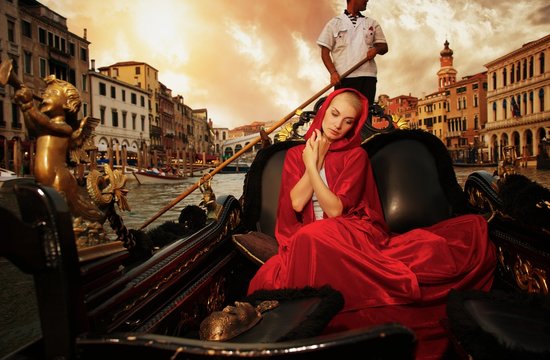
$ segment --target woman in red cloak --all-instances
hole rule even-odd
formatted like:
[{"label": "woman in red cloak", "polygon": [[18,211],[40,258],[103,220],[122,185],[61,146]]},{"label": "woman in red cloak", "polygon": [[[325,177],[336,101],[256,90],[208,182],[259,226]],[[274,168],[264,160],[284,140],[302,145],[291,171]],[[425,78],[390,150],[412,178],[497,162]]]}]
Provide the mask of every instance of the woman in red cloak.
[{"label": "woman in red cloak", "polygon": [[262,289],[301,288],[306,286],[319,287],[327,284],[341,292],[345,300],[344,308],[329,324],[327,332],[363,327],[389,322],[399,322],[414,330],[419,340],[418,358],[440,358],[445,350],[447,340],[439,321],[445,317],[446,296],[451,289],[476,289],[487,290],[491,287],[496,259],[494,245],[488,240],[487,225],[483,217],[471,214],[454,217],[426,228],[412,230],[403,234],[392,234],[385,223],[375,181],[367,154],[361,146],[361,129],[368,116],[368,104],[365,97],[353,89],[339,89],[330,94],[318,112],[305,137],[307,143],[288,149],[283,169],[275,234],[279,245],[279,251],[260,268],[249,285],[249,293]]}]

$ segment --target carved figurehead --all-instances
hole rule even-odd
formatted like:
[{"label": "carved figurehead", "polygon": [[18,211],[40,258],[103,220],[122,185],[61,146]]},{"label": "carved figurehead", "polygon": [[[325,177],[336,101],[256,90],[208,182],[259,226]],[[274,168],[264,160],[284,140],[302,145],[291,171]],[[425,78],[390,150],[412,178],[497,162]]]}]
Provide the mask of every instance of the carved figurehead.
[{"label": "carved figurehead", "polygon": [[[77,239],[77,246],[82,247],[99,244],[107,241],[102,226],[106,219],[108,206],[116,199],[123,210],[127,210],[127,204],[124,198],[125,193],[123,189],[125,182],[124,176],[117,176],[109,172],[106,177],[110,179],[108,190],[110,195],[116,194],[101,204],[97,199],[103,200],[97,193],[103,190],[88,183],[88,188],[96,191],[93,197],[82,187],[78,183],[67,163],[67,156],[70,155],[71,160],[77,162],[89,160],[84,148],[88,148],[93,142],[93,132],[99,121],[89,116],[79,120],[78,115],[81,105],[80,93],[73,85],[52,75],[44,79],[46,85],[41,97],[36,95],[13,74],[11,61],[3,61],[0,67],[0,86],[11,85],[15,88],[14,100],[21,109],[29,135],[36,138],[36,152],[33,172],[37,182],[56,189],[65,197],[74,219],[74,228]],[[105,181],[95,176],[96,185]],[[39,101],[37,107],[35,100]]]}]

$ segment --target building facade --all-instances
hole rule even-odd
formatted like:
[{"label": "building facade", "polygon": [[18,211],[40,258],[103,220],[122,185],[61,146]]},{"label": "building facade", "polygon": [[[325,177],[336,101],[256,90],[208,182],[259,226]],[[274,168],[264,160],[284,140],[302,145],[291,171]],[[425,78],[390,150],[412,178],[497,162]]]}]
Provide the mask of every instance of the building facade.
[{"label": "building facade", "polygon": [[[89,67],[89,55],[88,50],[90,43],[86,38],[86,33],[81,37],[69,31],[66,18],[34,0],[21,0],[17,1],[3,1],[0,10],[0,61],[12,61],[12,73],[23,83],[33,91],[35,95],[39,95],[45,86],[43,79],[52,74],[57,78],[69,82],[79,90],[82,102],[80,116],[88,116],[89,110],[90,94],[88,90],[87,74]],[[12,100],[14,92],[13,86],[0,87],[0,164],[21,173],[20,159],[28,158],[32,140],[28,137],[21,112],[18,107]]]},{"label": "building facade", "polygon": [[483,136],[490,149],[490,155],[492,159],[497,160],[501,158],[505,146],[514,145],[518,157],[532,157],[538,155],[543,139],[548,139],[550,128],[550,68],[548,61],[550,54],[550,34],[540,39],[525,44],[520,48],[504,55],[486,64],[488,83],[487,102],[488,106],[487,117],[488,117]]},{"label": "building facade", "polygon": [[88,75],[90,81],[91,99],[91,116],[100,120],[95,130],[94,144],[98,147],[98,154],[100,158],[105,158],[109,150],[113,151],[125,148],[130,160],[137,160],[138,151],[149,148],[149,113],[147,105],[148,92],[138,87],[91,70]]}]

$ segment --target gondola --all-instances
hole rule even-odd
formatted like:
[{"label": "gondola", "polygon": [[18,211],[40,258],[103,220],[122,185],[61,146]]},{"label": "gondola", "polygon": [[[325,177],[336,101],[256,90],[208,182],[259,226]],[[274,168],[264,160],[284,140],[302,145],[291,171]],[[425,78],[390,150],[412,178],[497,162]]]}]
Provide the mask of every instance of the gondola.
[{"label": "gondola", "polygon": [[[247,293],[248,283],[260,265],[277,250],[273,238],[282,164],[287,150],[303,142],[301,130],[315,114],[319,101],[310,112],[302,110],[332,86],[328,86],[194,184],[138,229],[127,229],[118,210],[127,209],[124,174],[105,167],[105,175],[94,170],[88,175],[86,188],[73,191],[76,180],[67,175],[62,191],[29,178],[16,178],[0,182],[0,256],[8,260],[15,270],[33,277],[37,321],[40,325],[4,358],[8,359],[75,359],[120,358],[191,359],[316,359],[322,356],[369,359],[415,359],[420,344],[416,332],[398,322],[384,322],[360,328],[326,332],[326,326],[343,306],[342,296],[330,286]],[[465,211],[485,215],[489,225],[489,236],[499,249],[494,285],[490,292],[450,291],[447,301],[447,315],[440,318],[440,326],[445,329],[449,358],[548,358],[550,352],[548,275],[550,268],[550,190],[513,172],[512,164],[502,163],[495,174],[479,170],[470,174],[463,188],[457,182],[449,152],[440,140],[428,132],[406,129],[400,121],[384,114],[382,107],[372,106],[362,146],[369,155],[387,224],[396,232],[427,226]],[[261,140],[265,142],[247,171],[240,198],[211,187],[210,179]],[[200,204],[184,206],[177,222],[166,222],[149,230],[148,226],[164,212],[199,187],[204,197]],[[224,315],[239,310],[248,321],[235,330]],[[8,65],[1,68],[4,80],[17,89],[21,87]],[[19,276],[7,278],[2,289],[20,289]],[[91,135],[93,120],[82,119],[79,134]],[[29,330],[29,322],[20,322],[10,331],[16,335]],[[104,235],[100,220],[118,235],[115,241]],[[271,144],[267,134],[282,126],[276,143]],[[3,308],[5,318],[23,315]],[[13,298],[12,305],[30,300],[27,293],[21,299]],[[31,306],[22,310],[26,319],[32,315]],[[287,121],[298,113],[300,120],[291,125]],[[58,163],[64,162],[67,154],[58,154]],[[388,125],[383,128],[372,123]]]},{"label": "gondola", "polygon": [[[305,359],[329,356],[369,359],[414,359],[418,341],[413,330],[395,322],[326,334],[322,330],[342,305],[338,293],[329,288],[293,289],[246,295],[247,284],[257,267],[274,252],[273,238],[280,174],[285,152],[302,141],[297,132],[299,124],[293,127],[294,134],[279,142],[265,146],[258,152],[245,178],[242,197],[238,199],[230,194],[214,195],[214,189],[205,189],[205,206],[188,206],[179,218],[180,232],[168,242],[151,251],[144,243],[83,258],[76,244],[71,214],[65,200],[56,190],[26,179],[21,182],[14,180],[1,187],[0,217],[3,230],[0,253],[24,273],[33,274],[42,335],[31,339],[6,358],[44,359],[65,358],[89,359],[125,357],[129,358],[180,359],[271,358]],[[548,337],[549,313],[548,274],[550,270],[550,199],[548,190],[516,174],[493,174],[483,171],[473,171],[463,189],[457,182],[449,155],[441,141],[427,132],[399,128],[392,123],[392,129],[370,129],[362,146],[370,156],[388,224],[399,231],[428,225],[453,214],[455,207],[468,206],[469,211],[486,215],[489,222],[490,238],[497,246],[499,254],[494,289],[487,293],[452,291],[447,304],[448,316],[440,320],[449,337],[448,358],[514,358],[543,358],[550,353]],[[249,302],[255,306],[266,301],[277,301],[280,306],[264,313],[259,324],[226,340],[205,340],[201,335],[201,324],[213,314],[236,302]],[[306,122],[315,112],[303,112],[300,121]],[[139,244],[138,231],[130,230]]]}]

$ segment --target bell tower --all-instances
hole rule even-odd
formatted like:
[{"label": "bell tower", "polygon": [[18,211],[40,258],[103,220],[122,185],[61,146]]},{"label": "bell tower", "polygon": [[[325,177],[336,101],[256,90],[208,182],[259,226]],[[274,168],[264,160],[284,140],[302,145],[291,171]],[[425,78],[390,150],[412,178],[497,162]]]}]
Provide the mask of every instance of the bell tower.
[{"label": "bell tower", "polygon": [[453,65],[453,50],[449,48],[449,42],[446,40],[444,44],[444,49],[440,53],[440,68],[437,73],[438,77],[438,91],[444,91],[445,87],[450,85],[456,82],[456,78],[457,72]]}]

